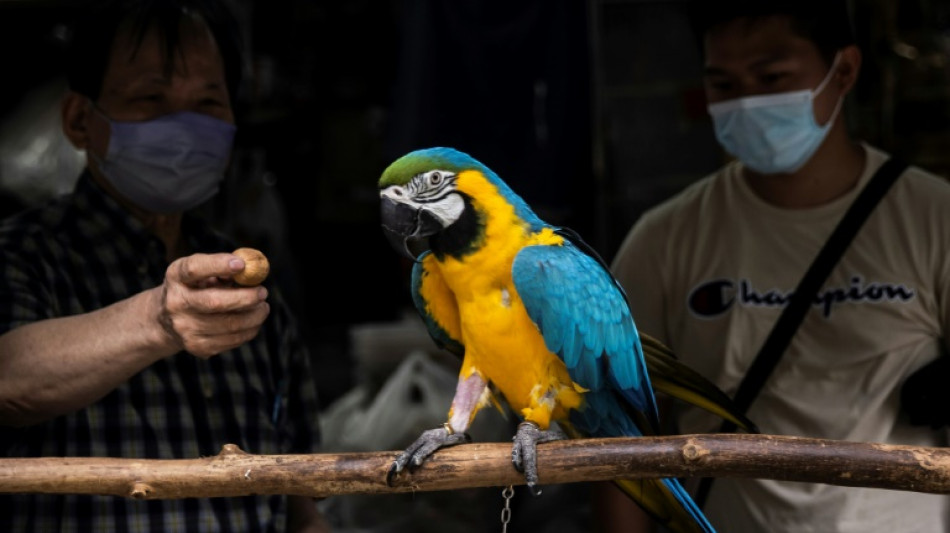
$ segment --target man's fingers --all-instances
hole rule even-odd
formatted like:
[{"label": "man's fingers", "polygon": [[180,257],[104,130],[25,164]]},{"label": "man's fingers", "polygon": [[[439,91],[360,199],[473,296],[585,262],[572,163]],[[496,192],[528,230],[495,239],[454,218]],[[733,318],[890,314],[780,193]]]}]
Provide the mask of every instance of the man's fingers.
[{"label": "man's fingers", "polygon": [[258,306],[246,312],[201,315],[197,315],[183,321],[179,326],[185,349],[196,356],[207,357],[217,354],[243,344],[256,336],[269,313],[270,307],[265,301]]},{"label": "man's fingers", "polygon": [[181,304],[196,313],[209,314],[230,313],[248,311],[259,305],[267,299],[268,293],[267,289],[262,286],[248,288],[230,287],[213,287],[197,290],[183,291],[181,297],[185,301]]},{"label": "man's fingers", "polygon": [[224,335],[228,335],[245,331],[257,330],[267,318],[270,308],[265,301],[246,311],[223,313],[195,314],[180,314],[176,322],[176,329],[182,337],[191,338],[212,338]]},{"label": "man's fingers", "polygon": [[252,339],[257,335],[259,328],[252,329],[209,337],[202,336],[188,339],[185,349],[191,354],[201,358],[208,358],[237,347],[244,344]]},{"label": "man's fingers", "polygon": [[204,313],[194,313],[187,315],[187,323],[183,324],[183,328],[188,334],[197,335],[212,336],[259,327],[269,315],[269,304],[265,302],[260,302],[248,308],[230,312]]},{"label": "man's fingers", "polygon": [[256,337],[271,308],[267,302],[268,291],[264,286],[241,287],[220,283],[218,279],[230,277],[244,268],[244,261],[232,254],[196,254],[176,260],[168,267],[159,319],[163,327],[176,345],[199,357],[209,357],[240,345]]},{"label": "man's fingers", "polygon": [[167,269],[166,276],[170,279],[188,285],[195,285],[209,278],[216,277],[230,277],[244,269],[244,261],[239,257],[229,253],[219,253],[217,254],[195,254],[177,259]]}]

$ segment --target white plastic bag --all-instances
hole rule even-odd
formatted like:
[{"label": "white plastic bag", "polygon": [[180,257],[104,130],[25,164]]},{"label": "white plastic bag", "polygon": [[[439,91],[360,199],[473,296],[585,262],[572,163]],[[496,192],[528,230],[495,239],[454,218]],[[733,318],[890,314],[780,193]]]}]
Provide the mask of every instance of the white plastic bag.
[{"label": "white plastic bag", "polygon": [[371,398],[368,386],[358,386],[338,399],[325,410],[321,418],[322,447],[325,452],[377,451],[402,449],[412,443],[424,430],[436,427],[445,421],[454,395],[458,375],[431,359],[425,352],[414,351],[409,353],[383,385],[375,396]]},{"label": "white plastic bag", "polygon": [[[342,396],[324,411],[320,419],[324,452],[394,451],[393,456],[413,442],[425,430],[434,428],[445,422],[454,395],[458,373],[423,351],[413,350],[407,355],[392,372],[374,396],[370,386],[358,386]],[[400,494],[335,496],[321,501],[319,507],[337,533],[426,533],[430,532],[479,533],[499,525],[498,516],[502,502],[499,490],[482,489]],[[470,432],[474,440],[485,442],[510,441],[512,432],[508,421],[493,409],[485,409],[477,418]]]}]

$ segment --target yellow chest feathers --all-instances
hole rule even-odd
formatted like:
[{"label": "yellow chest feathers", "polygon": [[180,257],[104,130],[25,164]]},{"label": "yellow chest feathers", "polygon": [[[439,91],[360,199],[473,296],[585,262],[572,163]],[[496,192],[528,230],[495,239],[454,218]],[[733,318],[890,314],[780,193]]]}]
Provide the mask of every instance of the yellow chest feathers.
[{"label": "yellow chest feathers", "polygon": [[536,245],[561,246],[564,239],[549,228],[533,231],[516,214],[513,207],[494,191],[494,186],[473,172],[464,183],[476,209],[482,213],[485,226],[485,237],[476,250],[459,259],[448,257],[439,262],[427,257],[427,267],[442,283],[434,283],[426,296],[432,316],[444,318],[443,328],[465,345],[466,355],[463,373],[477,371],[498,387],[512,407],[524,414],[536,412],[532,417],[544,427],[552,415],[557,418],[580,403],[579,390],[570,378],[560,358],[547,349],[540,331],[528,315],[514,285],[512,274],[512,264],[517,253],[525,247]]}]

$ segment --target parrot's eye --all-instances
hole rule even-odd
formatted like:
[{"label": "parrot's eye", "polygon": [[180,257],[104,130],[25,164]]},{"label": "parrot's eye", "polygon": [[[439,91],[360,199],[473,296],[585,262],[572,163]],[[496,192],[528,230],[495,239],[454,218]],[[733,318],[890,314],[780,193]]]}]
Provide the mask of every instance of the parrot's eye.
[{"label": "parrot's eye", "polygon": [[433,185],[437,185],[442,182],[442,177],[441,173],[437,172],[433,172],[430,176],[430,181]]}]

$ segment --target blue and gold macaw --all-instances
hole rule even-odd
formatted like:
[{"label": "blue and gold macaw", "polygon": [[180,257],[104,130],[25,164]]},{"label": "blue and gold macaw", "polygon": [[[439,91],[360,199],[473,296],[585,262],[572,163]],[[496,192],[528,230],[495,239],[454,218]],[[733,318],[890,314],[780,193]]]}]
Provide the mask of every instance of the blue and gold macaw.
[{"label": "blue and gold macaw", "polygon": [[[383,230],[394,246],[416,261],[412,276],[413,300],[436,344],[463,356],[455,395],[444,426],[429,430],[395,459],[388,481],[408,466],[417,467],[437,449],[467,441],[466,433],[479,409],[497,402],[496,393],[523,419],[514,438],[513,462],[533,492],[539,494],[535,444],[559,438],[638,436],[658,433],[659,423],[653,386],[660,383],[669,394],[706,408],[753,430],[751,422],[732,411],[728,398],[720,390],[679,363],[651,338],[646,359],[624,292],[600,258],[573,232],[544,223],[494,172],[468,155],[450,148],[438,147],[411,152],[392,163],[379,178]],[[616,481],[618,485],[657,520],[676,531],[715,531],[676,478]],[[663,376],[651,385],[650,370]]]}]

